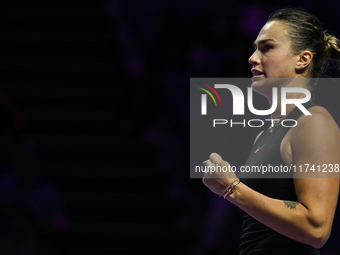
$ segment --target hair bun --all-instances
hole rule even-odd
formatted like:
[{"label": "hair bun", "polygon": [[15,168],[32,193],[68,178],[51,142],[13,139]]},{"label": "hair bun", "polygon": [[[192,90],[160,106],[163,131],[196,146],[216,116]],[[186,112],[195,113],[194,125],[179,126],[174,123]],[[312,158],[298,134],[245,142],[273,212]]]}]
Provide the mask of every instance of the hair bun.
[{"label": "hair bun", "polygon": [[338,39],[334,36],[327,34],[329,33],[324,33],[325,51],[326,54],[328,58],[340,60],[340,43]]}]

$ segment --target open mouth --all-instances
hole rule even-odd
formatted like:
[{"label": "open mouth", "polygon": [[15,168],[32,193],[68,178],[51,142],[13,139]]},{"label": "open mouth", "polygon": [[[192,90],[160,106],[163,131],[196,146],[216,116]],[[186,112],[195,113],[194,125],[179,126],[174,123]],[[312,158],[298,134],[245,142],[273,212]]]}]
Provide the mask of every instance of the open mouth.
[{"label": "open mouth", "polygon": [[264,72],[253,72],[253,76],[259,76],[264,75]]},{"label": "open mouth", "polygon": [[251,71],[253,75],[253,77],[261,77],[265,75],[265,73],[261,71],[256,69],[252,69]]}]

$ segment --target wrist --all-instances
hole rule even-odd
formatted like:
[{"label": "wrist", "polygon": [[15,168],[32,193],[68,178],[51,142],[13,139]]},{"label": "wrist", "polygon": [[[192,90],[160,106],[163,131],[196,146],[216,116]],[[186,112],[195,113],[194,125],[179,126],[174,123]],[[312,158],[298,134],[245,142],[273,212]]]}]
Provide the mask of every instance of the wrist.
[{"label": "wrist", "polygon": [[240,179],[238,178],[237,178],[233,180],[220,195],[222,197],[225,199],[230,195],[232,194],[236,186],[240,183]]},{"label": "wrist", "polygon": [[236,201],[240,201],[238,200],[241,199],[241,195],[240,190],[241,192],[244,185],[241,181],[234,187],[234,188],[232,193],[228,195],[225,199],[226,199],[235,204]]}]

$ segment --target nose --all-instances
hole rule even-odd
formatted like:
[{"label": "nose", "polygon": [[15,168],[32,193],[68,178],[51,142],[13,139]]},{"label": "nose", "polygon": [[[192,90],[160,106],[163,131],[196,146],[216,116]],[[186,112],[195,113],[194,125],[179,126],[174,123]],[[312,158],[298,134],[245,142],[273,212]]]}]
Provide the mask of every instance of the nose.
[{"label": "nose", "polygon": [[255,52],[249,57],[248,62],[253,66],[255,66],[259,64],[259,60],[258,56],[257,51],[256,49]]}]

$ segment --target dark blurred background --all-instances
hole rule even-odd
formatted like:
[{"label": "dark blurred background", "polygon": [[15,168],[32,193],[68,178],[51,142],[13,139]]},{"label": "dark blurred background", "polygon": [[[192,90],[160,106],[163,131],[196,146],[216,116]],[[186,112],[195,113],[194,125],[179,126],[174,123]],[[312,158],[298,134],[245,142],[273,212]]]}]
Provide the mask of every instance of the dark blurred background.
[{"label": "dark blurred background", "polygon": [[[108,0],[104,1],[77,1],[37,4],[9,2],[0,6],[1,45],[0,68],[0,248],[1,254],[19,255],[23,254],[118,255],[147,254],[237,254],[241,222],[240,214],[233,206],[214,195],[198,179],[189,179],[189,77],[250,77],[250,66],[247,61],[253,50],[252,44],[271,11],[292,5],[311,11],[323,21],[330,32],[340,37],[340,22],[338,18],[340,2],[327,0],[321,2],[299,1],[299,7],[294,0],[278,4],[274,1],[198,0],[179,1],[133,0]],[[332,235],[321,253],[326,255],[339,254],[340,216],[337,212]],[[244,136],[240,133],[237,150],[248,151],[255,135]],[[331,107],[338,94],[331,100],[320,97],[320,104]],[[234,164],[242,164],[248,153],[230,156],[238,159]],[[338,76],[337,70],[331,70],[332,76]],[[339,120],[337,111],[333,109],[334,117]]]}]

